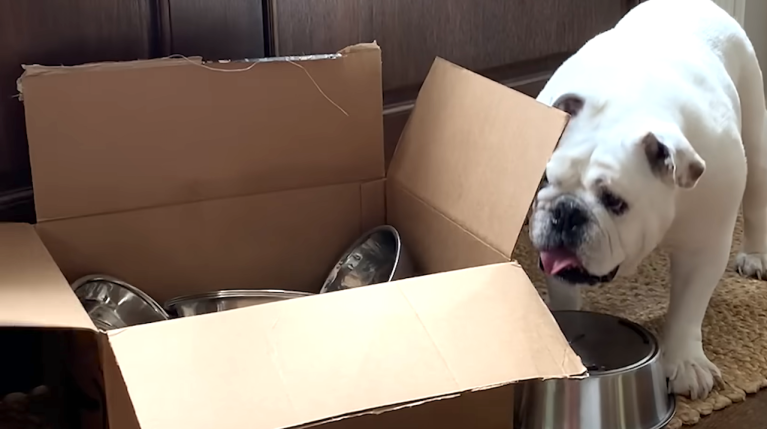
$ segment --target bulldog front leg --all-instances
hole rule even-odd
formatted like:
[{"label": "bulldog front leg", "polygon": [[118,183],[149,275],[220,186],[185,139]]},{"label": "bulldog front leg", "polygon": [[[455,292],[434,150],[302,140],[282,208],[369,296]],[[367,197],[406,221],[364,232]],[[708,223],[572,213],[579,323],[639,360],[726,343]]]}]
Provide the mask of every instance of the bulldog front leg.
[{"label": "bulldog front leg", "polygon": [[718,241],[672,253],[671,258],[671,294],[663,341],[663,361],[666,374],[670,381],[670,389],[677,394],[688,395],[693,399],[701,399],[706,397],[716,384],[721,383],[721,374],[717,366],[710,361],[704,353],[702,341],[702,323],[711,297],[724,272],[728,260],[731,238],[723,238]]},{"label": "bulldog front leg", "polygon": [[546,280],[549,302],[549,308],[554,311],[569,310],[581,310],[582,304],[581,288],[561,280],[556,277],[551,276],[547,276]]}]

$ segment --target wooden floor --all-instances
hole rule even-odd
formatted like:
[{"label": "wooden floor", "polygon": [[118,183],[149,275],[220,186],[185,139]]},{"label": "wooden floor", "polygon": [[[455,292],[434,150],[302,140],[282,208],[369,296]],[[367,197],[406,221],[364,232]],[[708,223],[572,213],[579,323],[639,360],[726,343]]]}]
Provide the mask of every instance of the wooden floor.
[{"label": "wooden floor", "polygon": [[767,429],[767,391],[763,391],[748,398],[745,402],[733,405],[724,410],[714,413],[710,416],[703,418],[699,424],[692,427],[694,429]]}]

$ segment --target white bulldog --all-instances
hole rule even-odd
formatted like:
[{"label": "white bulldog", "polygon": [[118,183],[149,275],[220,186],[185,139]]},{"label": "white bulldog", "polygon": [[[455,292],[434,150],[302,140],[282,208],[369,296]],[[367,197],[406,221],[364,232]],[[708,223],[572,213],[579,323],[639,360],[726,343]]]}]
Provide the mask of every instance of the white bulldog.
[{"label": "white bulldog", "polygon": [[710,299],[727,265],[733,232],[741,201],[744,215],[744,241],[736,262],[738,271],[745,276],[767,277],[767,130],[762,74],[751,42],[738,22],[710,0],[649,0],[632,9],[614,28],[593,38],[557,70],[537,99],[571,114],[570,121],[546,169],[546,179],[534,202],[530,222],[530,234],[547,277],[552,309],[580,309],[579,286],[608,282],[617,276],[631,275],[643,259],[659,246],[670,252],[672,290],[662,346],[665,369],[673,392],[703,399],[721,379],[719,369],[703,354],[701,326]]}]

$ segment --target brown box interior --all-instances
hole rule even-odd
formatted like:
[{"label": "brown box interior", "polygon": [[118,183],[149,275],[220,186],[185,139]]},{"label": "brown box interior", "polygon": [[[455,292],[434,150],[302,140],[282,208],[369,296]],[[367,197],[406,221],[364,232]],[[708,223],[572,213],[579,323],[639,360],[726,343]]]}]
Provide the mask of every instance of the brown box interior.
[{"label": "brown box interior", "polygon": [[[511,388],[498,388],[523,379],[574,376],[584,371],[521,268],[509,259],[543,168],[567,121],[567,115],[443,60],[436,59],[386,175],[383,155],[380,51],[374,43],[347,48],[338,54],[247,63],[204,64],[198,59],[169,59],[60,68],[30,66],[20,81],[25,104],[39,224],[34,227],[5,224],[0,230],[5,256],[0,302],[10,302],[5,325],[79,329],[97,341],[101,368],[84,369],[76,378],[81,386],[99,378],[107,409],[82,413],[95,424],[106,418],[111,428],[163,429],[173,426],[204,429],[222,423],[268,429],[293,427],[313,423],[342,427],[422,427],[426,420],[443,427],[502,428],[511,418]],[[341,252],[365,230],[385,222],[398,228],[420,274],[435,274],[387,284],[98,334],[65,282],[91,273],[107,273],[136,285],[161,302],[174,296],[220,289],[251,288],[317,291]]]}]

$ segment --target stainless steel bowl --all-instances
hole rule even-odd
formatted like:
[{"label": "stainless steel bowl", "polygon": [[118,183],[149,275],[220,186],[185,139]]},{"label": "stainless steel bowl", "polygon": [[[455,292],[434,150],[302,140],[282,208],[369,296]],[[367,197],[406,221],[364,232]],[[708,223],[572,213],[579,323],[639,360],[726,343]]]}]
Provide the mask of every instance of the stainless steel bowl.
[{"label": "stainless steel bowl", "polygon": [[166,302],[165,307],[167,311],[180,317],[187,317],[210,313],[218,312],[288,299],[310,296],[314,294],[303,292],[279,290],[223,290],[174,298]]},{"label": "stainless steel bowl", "polygon": [[674,415],[676,406],[675,397],[668,393],[668,386],[660,360],[661,356],[658,341],[649,331],[634,323],[618,317],[590,312],[564,311],[552,313],[574,351],[580,356],[588,371],[588,377],[581,379],[566,379],[536,380],[524,382],[518,386],[515,404],[515,429],[660,429],[665,427]]},{"label": "stainless steel bowl", "polygon": [[326,279],[320,293],[326,293],[397,280],[413,276],[412,262],[403,245],[398,231],[393,226],[385,225],[374,228],[367,232],[351,245],[335,265]]},{"label": "stainless steel bowl", "polygon": [[83,277],[75,281],[72,285],[74,292],[97,328],[104,331],[160,321],[169,319],[168,315],[160,305],[146,294],[134,286],[111,276],[98,274]]}]

